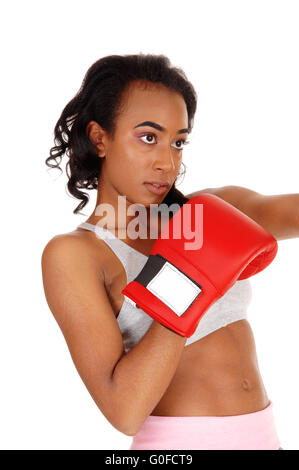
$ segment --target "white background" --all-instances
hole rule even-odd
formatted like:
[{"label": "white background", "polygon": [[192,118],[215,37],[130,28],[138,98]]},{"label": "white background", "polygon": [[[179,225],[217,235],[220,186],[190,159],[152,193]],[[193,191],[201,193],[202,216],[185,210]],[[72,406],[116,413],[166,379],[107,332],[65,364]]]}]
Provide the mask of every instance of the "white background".
[{"label": "white background", "polygon": [[[173,65],[182,67],[197,91],[199,98],[194,130],[190,136],[191,144],[185,148],[186,177],[179,188],[186,193],[209,187],[239,185],[267,194],[298,193],[299,115],[299,5],[297,1],[284,0],[216,1],[152,1],[148,3],[137,1],[27,1],[6,1],[1,8],[1,173],[2,219],[0,356],[1,360],[0,440],[2,449],[128,449],[132,438],[120,433],[109,424],[91,399],[73,364],[64,339],[46,303],[42,285],[40,260],[43,247],[54,235],[71,231],[87,217],[72,212],[79,202],[66,193],[67,177],[54,170],[48,171],[44,162],[53,144],[53,130],[63,108],[78,90],[89,66],[103,56],[111,54],[162,53],[169,57]],[[276,422],[282,446],[286,449],[299,449],[298,355],[299,301],[297,293],[299,238],[279,242],[279,253],[269,269],[252,278],[253,296],[249,316],[255,336],[261,373],[269,396],[273,402]],[[94,208],[96,192],[92,191],[90,202],[83,212],[88,216]]]}]

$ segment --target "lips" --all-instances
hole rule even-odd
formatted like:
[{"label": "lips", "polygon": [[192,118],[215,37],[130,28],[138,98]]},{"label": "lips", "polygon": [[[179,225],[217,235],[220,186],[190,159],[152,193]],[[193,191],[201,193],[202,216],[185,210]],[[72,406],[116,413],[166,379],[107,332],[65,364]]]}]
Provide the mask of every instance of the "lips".
[{"label": "lips", "polygon": [[[169,185],[168,183],[154,182],[148,182],[144,183],[145,186],[151,193],[159,195],[164,194],[167,190]],[[154,185],[157,184],[161,186],[159,187]]]},{"label": "lips", "polygon": [[158,181],[151,181],[149,182],[145,182],[145,184],[150,184],[155,185],[155,184],[157,185],[164,186],[168,187],[169,185],[169,183],[168,182]]}]

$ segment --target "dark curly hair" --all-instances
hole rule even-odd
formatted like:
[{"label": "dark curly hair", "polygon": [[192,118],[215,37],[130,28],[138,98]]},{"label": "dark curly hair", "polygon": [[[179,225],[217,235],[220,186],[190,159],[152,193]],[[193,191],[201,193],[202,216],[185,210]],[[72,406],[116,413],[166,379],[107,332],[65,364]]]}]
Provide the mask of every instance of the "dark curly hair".
[{"label": "dark curly hair", "polygon": [[[78,213],[89,202],[89,195],[81,191],[77,188],[98,189],[98,178],[100,174],[102,159],[98,157],[96,149],[90,140],[86,132],[87,124],[92,120],[98,122],[113,139],[116,128],[117,117],[121,110],[123,93],[133,80],[143,80],[147,82],[160,83],[180,93],[185,100],[188,116],[188,131],[192,130],[197,103],[197,96],[193,86],[187,79],[183,70],[171,65],[170,61],[165,55],[141,54],[131,55],[114,55],[106,56],[93,63],[87,71],[79,91],[64,108],[54,128],[54,138],[55,146],[50,149],[50,155],[45,162],[47,166],[61,170],[59,165],[65,153],[69,159],[66,165],[66,172],[68,179],[67,188],[70,194],[81,201],[72,213]],[[181,206],[188,200],[175,186],[177,179],[162,202],[168,205],[176,202]],[[185,175],[185,164],[184,171],[177,176]]]}]

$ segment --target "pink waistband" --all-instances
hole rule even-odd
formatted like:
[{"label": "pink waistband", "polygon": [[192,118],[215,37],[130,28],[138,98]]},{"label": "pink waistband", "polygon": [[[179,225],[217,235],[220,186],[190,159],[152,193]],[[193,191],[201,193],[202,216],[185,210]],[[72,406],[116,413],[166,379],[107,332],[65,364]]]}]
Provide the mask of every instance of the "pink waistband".
[{"label": "pink waistband", "polygon": [[148,416],[133,439],[130,450],[148,449],[153,450],[157,449],[222,450],[274,450],[279,448],[280,444],[275,425],[272,401],[264,410],[247,414],[221,417],[217,416],[189,416],[183,417],[161,416]]}]

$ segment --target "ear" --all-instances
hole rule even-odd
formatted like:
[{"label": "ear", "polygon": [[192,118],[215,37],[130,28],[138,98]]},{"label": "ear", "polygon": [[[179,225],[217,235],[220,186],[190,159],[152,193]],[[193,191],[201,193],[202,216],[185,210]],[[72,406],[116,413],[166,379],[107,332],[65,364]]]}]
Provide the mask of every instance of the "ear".
[{"label": "ear", "polygon": [[94,146],[98,155],[100,158],[104,158],[106,153],[105,147],[106,131],[95,121],[91,121],[87,124],[86,129],[86,133],[90,140]]}]

